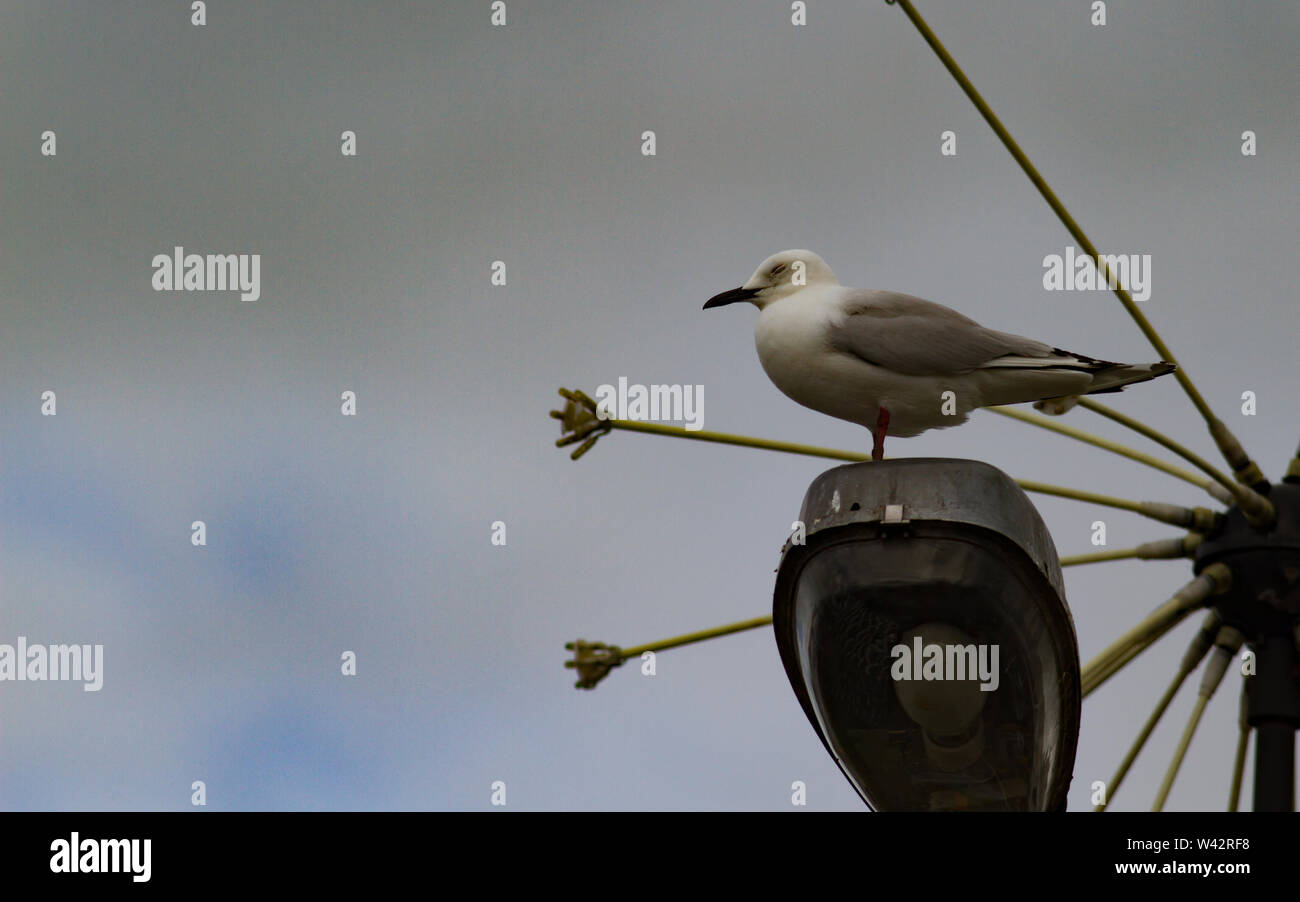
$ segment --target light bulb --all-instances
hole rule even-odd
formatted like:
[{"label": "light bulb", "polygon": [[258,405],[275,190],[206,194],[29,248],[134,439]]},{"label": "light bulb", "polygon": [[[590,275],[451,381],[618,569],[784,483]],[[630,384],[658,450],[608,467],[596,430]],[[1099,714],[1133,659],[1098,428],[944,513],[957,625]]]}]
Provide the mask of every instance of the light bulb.
[{"label": "light bulb", "polygon": [[[895,693],[906,714],[922,728],[927,758],[941,769],[951,771],[967,766],[979,758],[985,748],[981,717],[986,697],[976,668],[971,668],[957,680],[946,665],[955,658],[948,651],[958,646],[976,648],[974,639],[953,625],[940,622],[930,622],[903,633],[896,649],[902,648],[906,651],[897,655],[893,672]],[[924,679],[925,661],[932,661],[935,654],[939,655],[939,679]],[[923,656],[923,661],[915,660],[918,655]],[[929,649],[938,646],[938,652]]]}]

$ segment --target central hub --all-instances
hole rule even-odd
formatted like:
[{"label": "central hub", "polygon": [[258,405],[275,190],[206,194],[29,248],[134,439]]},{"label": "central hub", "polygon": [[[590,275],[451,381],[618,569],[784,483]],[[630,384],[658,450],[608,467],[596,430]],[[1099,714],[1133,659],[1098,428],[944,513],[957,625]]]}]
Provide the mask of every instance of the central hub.
[{"label": "central hub", "polygon": [[1268,497],[1276,512],[1276,521],[1270,529],[1262,530],[1250,525],[1238,506],[1229,510],[1220,527],[1208,535],[1196,551],[1194,569],[1198,574],[1211,563],[1222,562],[1232,570],[1233,581],[1230,591],[1214,599],[1214,606],[1227,624],[1240,630],[1253,645],[1269,635],[1290,635],[1300,618],[1300,484],[1284,483],[1269,486]]}]

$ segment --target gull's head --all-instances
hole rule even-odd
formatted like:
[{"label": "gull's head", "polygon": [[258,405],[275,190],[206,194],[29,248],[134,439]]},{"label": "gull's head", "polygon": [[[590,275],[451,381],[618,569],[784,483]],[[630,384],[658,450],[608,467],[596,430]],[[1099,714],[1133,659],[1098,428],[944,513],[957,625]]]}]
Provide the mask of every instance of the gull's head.
[{"label": "gull's head", "polygon": [[767,258],[744,285],[715,296],[704,305],[704,310],[742,301],[748,301],[761,309],[774,302],[810,287],[840,284],[821,256],[807,250],[796,249],[780,252]]}]

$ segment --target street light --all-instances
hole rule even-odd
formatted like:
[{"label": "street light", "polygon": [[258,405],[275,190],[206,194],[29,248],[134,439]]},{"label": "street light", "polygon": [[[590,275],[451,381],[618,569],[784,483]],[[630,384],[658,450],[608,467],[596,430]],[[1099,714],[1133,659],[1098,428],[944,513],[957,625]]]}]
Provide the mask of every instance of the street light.
[{"label": "street light", "polygon": [[914,458],[841,466],[822,474],[809,486],[802,509],[803,543],[797,531],[783,552],[774,599],[774,631],[787,674],[810,722],[859,795],[876,810],[1063,810],[1073,768],[1080,717],[1079,660],[1072,619],[1064,601],[1059,562],[1047,528],[1021,489],[1000,470],[978,461]]}]

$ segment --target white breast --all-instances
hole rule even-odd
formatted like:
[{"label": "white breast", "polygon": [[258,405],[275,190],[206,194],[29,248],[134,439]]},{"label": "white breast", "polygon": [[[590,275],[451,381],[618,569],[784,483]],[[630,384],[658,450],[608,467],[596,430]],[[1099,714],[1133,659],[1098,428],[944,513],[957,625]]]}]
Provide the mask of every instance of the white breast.
[{"label": "white breast", "polygon": [[766,306],[760,313],[755,328],[755,342],[761,364],[771,381],[792,400],[826,414],[866,425],[875,421],[876,401],[863,378],[862,364],[833,351],[827,339],[835,312],[825,297],[826,289],[810,288]]}]

